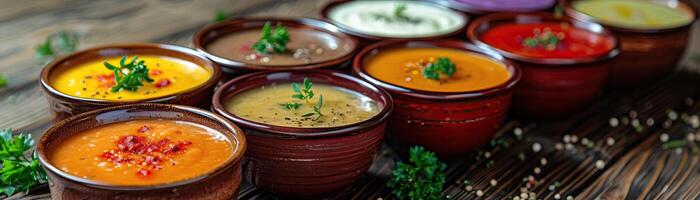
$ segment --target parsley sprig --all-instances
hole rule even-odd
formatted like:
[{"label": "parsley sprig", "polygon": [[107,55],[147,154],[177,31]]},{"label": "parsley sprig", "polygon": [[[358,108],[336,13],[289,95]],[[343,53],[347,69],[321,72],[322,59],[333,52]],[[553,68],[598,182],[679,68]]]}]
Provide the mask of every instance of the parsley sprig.
[{"label": "parsley sprig", "polygon": [[[291,83],[292,90],[296,93],[292,95],[292,99],[293,98],[301,100],[305,100],[307,103],[311,104],[310,100],[315,96],[314,92],[312,91],[313,84],[309,78],[304,78],[302,84],[296,83]],[[317,115],[317,118],[323,115],[321,111],[323,104],[323,95],[320,95],[317,103],[312,107],[314,112],[301,115],[303,117],[308,117],[312,116]],[[299,108],[303,104],[295,102],[287,102],[289,103],[280,104],[282,107],[288,110],[295,110]]]},{"label": "parsley sprig", "polygon": [[60,33],[52,35],[48,37],[41,43],[35,46],[35,56],[38,60],[43,61],[47,61],[59,56],[65,54],[75,51],[77,48],[78,42],[78,38],[76,34],[72,33],[64,32],[60,32]]},{"label": "parsley sprig", "polygon": [[263,54],[268,54],[272,52],[281,53],[287,52],[286,46],[290,39],[289,34],[286,28],[278,23],[273,31],[269,22],[266,22],[263,27],[261,38],[257,42],[253,44],[251,48],[258,53]]},{"label": "parsley sprig", "polygon": [[143,86],[143,81],[150,82],[155,81],[148,76],[149,69],[145,64],[145,60],[138,60],[138,56],[134,56],[130,63],[126,63],[127,56],[123,56],[119,63],[121,67],[117,67],[107,62],[103,62],[106,68],[113,71],[115,79],[116,85],[112,87],[111,92],[119,92],[122,88],[131,91],[135,91],[141,86]]},{"label": "parsley sprig", "polygon": [[23,191],[27,192],[30,188],[46,181],[46,177],[45,173],[42,169],[35,153],[30,157],[27,156],[26,152],[32,148],[34,141],[28,134],[19,134],[13,137],[13,132],[9,129],[0,130],[0,160],[2,160],[2,168],[0,171],[0,175],[2,182],[0,182],[0,191],[7,196],[10,196],[19,191]]},{"label": "parsley sprig", "polygon": [[561,39],[554,33],[550,31],[545,31],[541,32],[536,30],[533,36],[525,38],[522,42],[522,45],[529,48],[536,48],[540,47],[545,49],[548,50],[554,50],[558,46],[561,41]]},{"label": "parsley sprig", "polygon": [[423,76],[429,79],[438,80],[440,79],[440,74],[443,74],[448,77],[452,77],[456,71],[456,67],[454,63],[452,63],[450,59],[446,57],[438,57],[435,62],[428,64],[423,70]]},{"label": "parsley sprig", "polygon": [[404,163],[399,161],[393,173],[393,177],[388,183],[388,187],[392,188],[392,192],[400,199],[419,200],[437,200],[441,199],[440,195],[442,191],[445,181],[445,174],[446,164],[438,160],[434,153],[426,150],[423,147],[415,146],[410,149],[410,155],[409,160],[411,163]]},{"label": "parsley sprig", "polygon": [[280,104],[278,104],[284,108],[284,109],[291,110],[296,110],[302,105],[301,103],[293,102],[287,102],[289,103]]}]

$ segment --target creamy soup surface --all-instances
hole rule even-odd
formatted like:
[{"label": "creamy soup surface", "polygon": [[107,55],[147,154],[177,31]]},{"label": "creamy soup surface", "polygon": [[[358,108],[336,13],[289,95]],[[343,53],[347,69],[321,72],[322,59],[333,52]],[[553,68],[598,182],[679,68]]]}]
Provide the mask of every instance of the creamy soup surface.
[{"label": "creamy soup surface", "polygon": [[200,125],[187,122],[164,120],[132,120],[134,121],[121,122],[100,126],[75,134],[57,144],[49,157],[50,163],[63,171],[75,176],[110,185],[126,186],[155,185],[180,181],[196,177],[212,171],[222,165],[232,156],[235,143],[217,131]]},{"label": "creamy soup surface", "polygon": [[[359,93],[346,89],[338,87],[320,84],[314,84],[312,89],[315,95],[309,102],[291,97],[295,93],[292,89],[291,84],[273,84],[249,90],[236,95],[227,103],[226,108],[234,114],[245,119],[265,124],[288,127],[302,127],[307,128],[330,127],[334,127],[352,124],[364,121],[376,115],[382,109],[375,101],[368,97]],[[322,94],[323,102],[321,109],[322,115],[304,116],[303,115],[314,112],[313,106],[318,104],[318,100]],[[287,109],[281,104],[292,103],[302,104],[296,109]]]}]

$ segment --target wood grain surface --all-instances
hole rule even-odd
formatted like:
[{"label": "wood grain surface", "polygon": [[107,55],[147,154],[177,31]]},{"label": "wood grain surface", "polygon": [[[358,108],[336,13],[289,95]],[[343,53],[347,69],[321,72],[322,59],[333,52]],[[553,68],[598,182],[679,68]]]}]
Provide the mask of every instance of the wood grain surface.
[{"label": "wood grain surface", "polygon": [[[700,100],[700,76],[688,72],[700,72],[700,62],[692,57],[700,52],[699,31],[696,25],[688,53],[681,66],[685,71],[651,87],[627,91],[609,91],[584,113],[554,122],[529,122],[525,119],[511,119],[499,133],[499,139],[479,152],[460,161],[451,162],[447,172],[448,180],[443,195],[452,199],[510,199],[524,192],[530,197],[536,194],[536,199],[565,199],[570,195],[576,199],[700,199],[700,157],[694,152],[697,147],[695,140],[683,148],[664,149],[660,137],[667,134],[671,140],[688,140],[688,133],[697,133],[696,129],[684,122],[700,111],[700,104],[688,104]],[[80,38],[79,49],[105,44],[120,42],[156,42],[190,46],[193,33],[211,21],[216,10],[225,10],[233,16],[294,16],[317,17],[319,8],[327,1],[299,0],[133,0],[108,1],[85,0],[1,0],[0,5],[0,73],[9,80],[9,84],[0,90],[0,126],[33,133],[36,138],[48,128],[50,119],[46,102],[38,87],[38,76],[43,64],[34,58],[34,47],[50,35],[65,31],[77,33]],[[328,199],[395,199],[385,185],[398,158],[389,147],[383,147],[371,169],[359,183]],[[277,199],[247,184],[241,188],[239,199]],[[40,186],[27,195],[21,193],[10,199],[48,199],[46,186]],[[664,122],[669,118],[668,109],[672,109],[679,117],[664,127]],[[523,139],[517,139],[512,132],[516,128],[523,130]],[[617,127],[609,126],[612,117],[620,121]],[[639,122],[641,128],[632,127],[633,115]],[[541,146],[536,153],[532,146]],[[624,126],[622,118],[629,119]],[[575,135],[577,142],[571,142]]]}]

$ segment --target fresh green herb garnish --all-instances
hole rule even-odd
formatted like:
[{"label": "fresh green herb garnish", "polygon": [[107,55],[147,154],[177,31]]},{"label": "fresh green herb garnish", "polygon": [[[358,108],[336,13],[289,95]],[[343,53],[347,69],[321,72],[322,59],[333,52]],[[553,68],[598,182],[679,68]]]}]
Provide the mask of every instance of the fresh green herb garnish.
[{"label": "fresh green herb garnish", "polygon": [[302,104],[301,103],[291,102],[287,102],[289,103],[279,104],[279,105],[288,110],[295,110],[299,108]]},{"label": "fresh green herb garnish", "polygon": [[212,21],[215,22],[220,22],[226,20],[229,16],[229,15],[226,11],[222,10],[217,10],[215,13],[214,17]]},{"label": "fresh green herb garnish", "polygon": [[296,94],[292,95],[292,97],[298,99],[302,100],[306,100],[307,104],[314,97],[314,93],[312,89],[313,84],[310,80],[309,78],[304,78],[302,84],[302,85],[295,83],[291,83],[292,89]]},{"label": "fresh green herb garnish", "polygon": [[662,144],[662,148],[665,150],[678,148],[685,147],[689,144],[688,143],[686,140],[674,140],[666,143]]},{"label": "fresh green herb garnish", "polygon": [[374,17],[378,20],[382,20],[388,22],[405,22],[415,24],[421,23],[423,21],[419,18],[409,17],[406,13],[407,6],[404,4],[400,4],[396,6],[394,10],[393,15],[379,14],[374,14]]},{"label": "fresh green herb garnish", "polygon": [[555,50],[558,45],[563,38],[559,38],[556,34],[550,31],[544,30],[546,31],[541,32],[538,30],[533,31],[535,32],[533,36],[525,38],[522,42],[522,45],[526,47],[533,48],[541,47],[547,50]]},{"label": "fresh green herb garnish", "polygon": [[148,74],[149,70],[145,63],[144,59],[139,61],[137,56],[135,56],[130,63],[126,63],[127,56],[123,56],[120,62],[120,67],[116,67],[107,62],[103,62],[106,68],[113,71],[115,79],[116,85],[112,87],[111,92],[117,92],[121,89],[125,89],[131,91],[135,91],[141,86],[143,86],[142,81],[153,82],[154,80],[150,78]]},{"label": "fresh green herb garnish", "polygon": [[0,182],[0,191],[7,196],[10,196],[19,191],[27,192],[32,187],[46,181],[46,176],[38,161],[36,153],[32,154],[32,156],[27,156],[26,152],[32,148],[34,141],[28,134],[20,134],[13,137],[12,131],[9,128],[4,130],[0,130],[0,158],[2,161],[2,168],[0,171],[0,175],[2,182]]},{"label": "fresh green herb garnish", "polygon": [[262,32],[261,37],[254,45],[253,43],[252,49],[261,54],[268,54],[272,52],[281,53],[287,52],[286,46],[290,39],[287,29],[279,24],[272,30],[271,27],[270,22],[266,22],[263,27],[263,31]]},{"label": "fresh green herb garnish", "polygon": [[6,86],[8,81],[7,82],[7,78],[6,80],[3,75],[0,74],[0,87],[2,87]]},{"label": "fresh green herb garnish", "polygon": [[426,150],[422,147],[416,146],[410,148],[410,156],[409,161],[412,162],[408,164],[398,161],[392,178],[388,183],[388,187],[392,188],[392,192],[400,199],[419,200],[437,200],[441,199],[440,193],[441,194],[445,181],[445,174],[446,164],[438,160],[434,153]]},{"label": "fresh green herb garnish", "polygon": [[60,32],[60,33],[46,37],[45,41],[35,46],[35,56],[38,60],[43,61],[47,61],[61,55],[76,51],[78,43],[78,38],[76,34],[65,32]]},{"label": "fresh green herb garnish", "polygon": [[452,63],[450,59],[445,57],[439,57],[435,62],[428,64],[423,70],[423,76],[429,79],[438,80],[440,79],[440,74],[444,74],[445,76],[449,77],[453,76],[456,71],[456,67],[454,63]]},{"label": "fresh green herb garnish", "polygon": [[318,117],[322,116],[321,109],[323,105],[323,95],[320,95],[319,98],[319,100],[316,105],[313,106],[313,113],[307,113],[301,116],[303,117],[307,117],[315,115]]}]

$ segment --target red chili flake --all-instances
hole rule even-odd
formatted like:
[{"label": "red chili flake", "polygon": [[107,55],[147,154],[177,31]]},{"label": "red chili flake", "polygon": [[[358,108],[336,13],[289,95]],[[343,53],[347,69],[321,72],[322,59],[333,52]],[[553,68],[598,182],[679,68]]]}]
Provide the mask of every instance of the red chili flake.
[{"label": "red chili flake", "polygon": [[153,173],[149,170],[145,169],[140,169],[138,170],[137,171],[137,175],[139,175],[145,177],[152,174]]},{"label": "red chili flake", "polygon": [[241,46],[239,50],[245,52],[247,52],[252,51],[252,47],[251,49],[252,44],[250,45],[245,45]]},{"label": "red chili flake", "polygon": [[139,134],[140,133],[144,133],[147,132],[151,130],[151,128],[145,125],[141,127],[138,129]]},{"label": "red chili flake", "polygon": [[162,79],[155,84],[155,85],[157,88],[166,87],[170,85],[171,83],[172,82],[168,79]]},{"label": "red chili flake", "polygon": [[163,73],[161,70],[156,69],[152,69],[149,71],[149,75],[151,75],[155,76],[159,75]]}]

